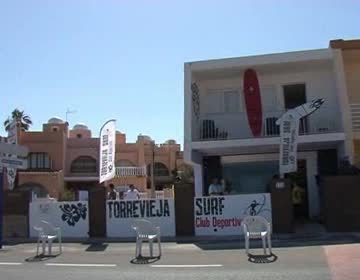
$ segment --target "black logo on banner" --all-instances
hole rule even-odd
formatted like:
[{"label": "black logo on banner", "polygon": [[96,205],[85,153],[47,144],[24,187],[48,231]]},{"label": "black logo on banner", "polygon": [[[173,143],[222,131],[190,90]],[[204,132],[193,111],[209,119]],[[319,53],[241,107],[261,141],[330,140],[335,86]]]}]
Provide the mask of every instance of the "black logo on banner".
[{"label": "black logo on banner", "polygon": [[250,204],[249,206],[244,209],[243,214],[246,215],[255,216],[266,211],[270,211],[270,209],[264,208],[264,207],[266,203],[266,198],[264,194],[263,196],[263,201],[261,202],[256,201],[258,200],[253,200]]},{"label": "black logo on banner", "polygon": [[75,226],[75,225],[81,218],[85,220],[87,215],[87,208],[86,204],[80,203],[75,204],[71,204],[65,203],[67,204],[60,205],[59,207],[63,213],[61,217],[62,220],[68,222],[66,223],[70,226]]},{"label": "black logo on banner", "polygon": [[141,218],[148,217],[146,218],[155,217],[170,217],[170,209],[168,200],[123,200],[125,201],[119,200],[121,201],[108,201],[108,208],[109,218]]}]

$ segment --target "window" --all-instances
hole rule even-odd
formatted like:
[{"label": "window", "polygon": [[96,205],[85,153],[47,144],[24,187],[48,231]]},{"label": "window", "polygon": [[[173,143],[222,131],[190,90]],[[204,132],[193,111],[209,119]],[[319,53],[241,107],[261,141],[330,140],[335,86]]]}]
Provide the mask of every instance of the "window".
[{"label": "window", "polygon": [[[284,100],[285,108],[286,110],[291,109],[292,109],[305,103],[306,103],[306,89],[305,84],[295,84],[293,85],[287,85],[283,86],[284,92]],[[305,118],[301,119],[300,124],[299,131],[300,135],[308,132],[308,120],[306,116]]]},{"label": "window", "polygon": [[165,164],[159,162],[155,162],[154,165],[154,176],[169,176],[169,171]]},{"label": "window", "polygon": [[77,138],[79,139],[83,137],[82,136],[81,134],[77,134]]},{"label": "window", "polygon": [[52,126],[52,131],[55,132],[57,132],[59,128],[55,126],[53,128]]},{"label": "window", "polygon": [[241,111],[241,102],[240,95],[238,90],[228,89],[223,89],[219,90],[213,90],[209,91],[206,97],[206,107],[207,113],[236,113]]},{"label": "window", "polygon": [[[154,165],[154,176],[169,176],[169,170],[166,166],[165,164],[159,162],[155,162]],[[148,176],[151,176],[151,164],[148,164],[147,168]]]},{"label": "window", "polygon": [[227,113],[234,113],[239,112],[240,98],[238,91],[232,90],[228,91],[224,91],[224,111]]},{"label": "window", "polygon": [[74,173],[96,173],[97,171],[97,164],[95,159],[89,156],[80,156],[73,161],[71,165],[71,172]]},{"label": "window", "polygon": [[264,112],[273,113],[277,113],[281,111],[283,111],[283,109],[278,99],[276,88],[275,86],[269,85],[270,86],[265,86],[261,87],[260,92],[261,90],[261,99],[262,107]]},{"label": "window", "polygon": [[48,154],[46,153],[30,153],[28,157],[28,169],[50,169],[51,167],[51,162]]},{"label": "window", "polygon": [[293,85],[287,85],[283,86],[284,94],[284,99],[285,109],[292,109],[305,103],[306,103],[306,91],[305,84],[295,84]]},{"label": "window", "polygon": [[219,113],[223,112],[223,97],[221,93],[220,92],[212,91],[208,93],[206,97],[206,104],[207,112],[210,113]]}]

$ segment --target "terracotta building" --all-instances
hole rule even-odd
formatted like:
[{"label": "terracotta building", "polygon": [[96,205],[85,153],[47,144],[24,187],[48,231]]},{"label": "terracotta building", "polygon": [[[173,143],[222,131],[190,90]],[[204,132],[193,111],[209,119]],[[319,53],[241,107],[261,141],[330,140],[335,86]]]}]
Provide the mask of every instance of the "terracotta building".
[{"label": "terracotta building", "polygon": [[[49,195],[55,198],[61,198],[69,191],[75,193],[79,190],[87,190],[92,187],[99,186],[98,179],[99,137],[93,137],[91,132],[85,124],[78,124],[69,130],[69,124],[54,116],[44,125],[42,131],[18,131],[19,144],[27,146],[29,150],[27,170],[18,171],[17,189],[30,189],[39,196]],[[173,140],[169,140],[162,144],[157,144],[148,136],[139,135],[135,143],[127,143],[125,134],[117,131],[116,138],[116,152],[115,156],[116,172],[116,177],[104,185],[112,183],[117,187],[123,187],[134,184],[139,191],[144,192],[151,188],[151,167],[154,166],[154,185],[157,190],[170,186],[174,183],[174,174],[179,170],[188,168],[183,163],[183,154],[180,149],[180,145]]]},{"label": "terracotta building", "polygon": [[330,47],[338,54],[340,63],[341,75],[344,77],[344,82],[342,85],[343,90],[347,93],[344,97],[344,106],[349,109],[344,111],[344,119],[345,129],[347,133],[347,140],[351,149],[352,155],[350,159],[354,164],[359,165],[360,161],[360,40],[344,40],[340,39],[330,41]]}]

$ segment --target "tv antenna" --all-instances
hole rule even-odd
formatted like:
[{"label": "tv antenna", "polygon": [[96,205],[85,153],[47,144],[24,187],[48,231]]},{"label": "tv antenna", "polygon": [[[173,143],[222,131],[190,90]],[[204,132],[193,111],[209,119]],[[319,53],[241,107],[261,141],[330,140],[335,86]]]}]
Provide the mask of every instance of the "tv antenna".
[{"label": "tv antenna", "polygon": [[78,112],[75,110],[71,110],[67,108],[66,113],[66,123],[68,120],[68,115],[71,114]]}]

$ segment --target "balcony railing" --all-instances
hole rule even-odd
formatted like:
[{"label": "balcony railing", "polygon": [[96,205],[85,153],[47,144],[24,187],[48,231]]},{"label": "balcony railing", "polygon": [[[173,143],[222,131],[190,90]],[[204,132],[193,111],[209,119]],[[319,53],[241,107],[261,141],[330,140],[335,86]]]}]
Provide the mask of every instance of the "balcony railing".
[{"label": "balcony railing", "polygon": [[146,166],[142,166],[140,167],[116,167],[116,176],[119,177],[137,177],[146,176]]},{"label": "balcony railing", "polygon": [[[254,138],[248,124],[247,117],[245,113],[231,115],[227,114],[216,114],[204,116],[201,116],[199,121],[195,126],[193,130],[193,141],[199,141],[226,140],[235,139],[241,139]],[[336,115],[323,113],[323,114],[314,113],[314,114],[300,120],[299,129],[299,135],[318,134],[340,132],[342,131],[340,120]],[[263,115],[263,121],[261,135],[258,137],[278,137],[280,133],[280,128],[276,124],[277,119],[285,112],[265,112]]]}]

